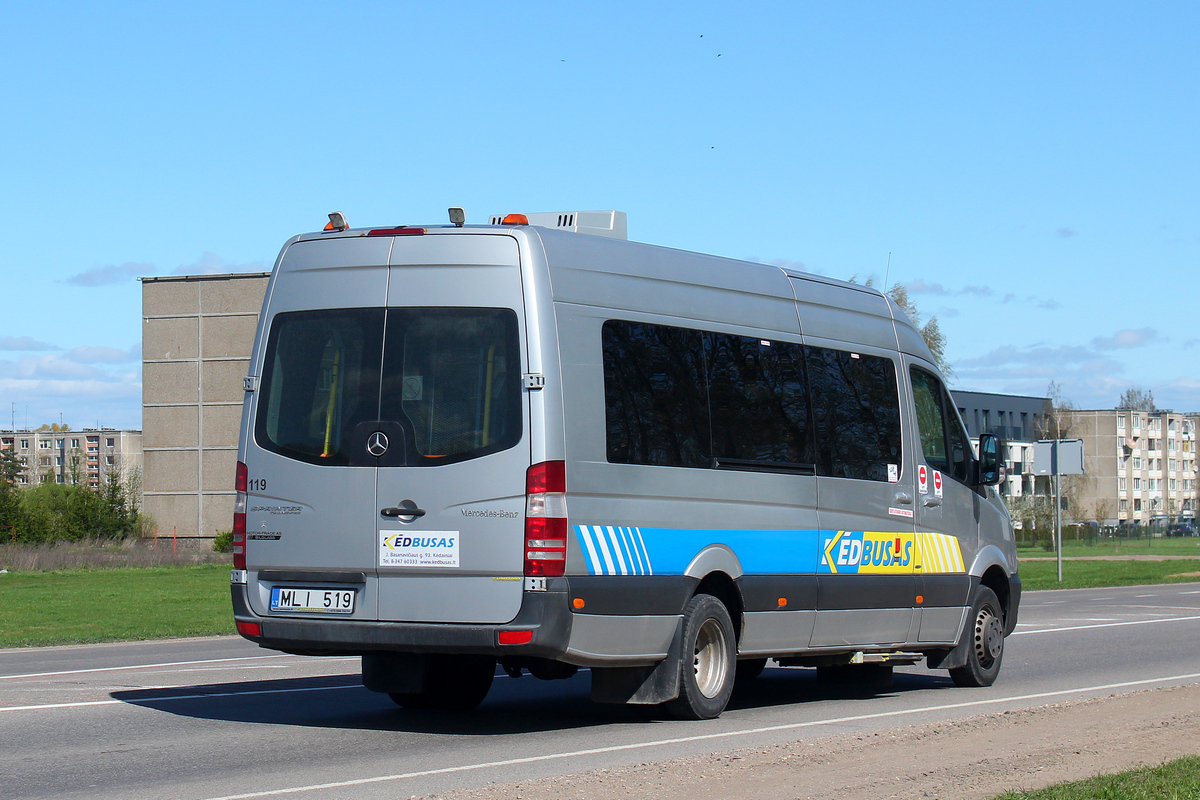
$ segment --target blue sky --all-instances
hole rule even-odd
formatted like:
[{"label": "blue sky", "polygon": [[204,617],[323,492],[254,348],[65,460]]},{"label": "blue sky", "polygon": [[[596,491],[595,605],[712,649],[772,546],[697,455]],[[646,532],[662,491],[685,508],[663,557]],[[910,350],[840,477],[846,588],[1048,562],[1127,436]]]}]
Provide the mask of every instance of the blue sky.
[{"label": "blue sky", "polygon": [[0,38],[0,205],[8,232],[0,241],[0,426],[64,422],[140,428],[140,287],[136,276],[268,269],[286,237],[323,226],[328,210],[342,210],[353,225],[441,223],[448,205],[465,206],[469,223],[499,212],[617,208],[628,212],[630,239],[793,266],[826,275],[904,283],[923,314],[939,316],[957,388],[1042,395],[1051,379],[1080,407],[1111,407],[1129,385],[1152,390],[1160,407],[1200,411],[1200,295],[1200,3],[703,3],[207,3],[5,3]]}]

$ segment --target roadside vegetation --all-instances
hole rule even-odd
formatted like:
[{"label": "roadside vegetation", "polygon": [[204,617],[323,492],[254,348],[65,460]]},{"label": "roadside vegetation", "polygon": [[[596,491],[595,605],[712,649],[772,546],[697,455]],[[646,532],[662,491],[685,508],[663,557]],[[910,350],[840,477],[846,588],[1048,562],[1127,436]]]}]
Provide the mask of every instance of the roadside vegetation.
[{"label": "roadside vegetation", "polygon": [[1193,756],[1166,763],[1156,767],[1146,767],[1126,772],[1057,785],[1030,792],[1010,792],[999,796],[994,800],[1192,800],[1200,797],[1200,757]]},{"label": "roadside vegetation", "polygon": [[213,565],[40,572],[36,571],[0,574],[0,593],[4,610],[0,617],[0,647],[20,647],[214,635],[234,633],[230,603],[228,565]]},{"label": "roadside vegetation", "polygon": [[1162,561],[1065,561],[1063,567],[1063,582],[1057,581],[1057,565],[1055,561],[1027,561],[1021,563],[1019,569],[1023,591],[1054,589],[1091,588],[1193,582],[1200,582],[1200,560],[1188,560],[1181,559]]},{"label": "roadside vegetation", "polygon": [[71,474],[62,476],[48,471],[44,481],[34,486],[20,487],[17,482],[24,468],[11,448],[0,451],[0,541],[26,544],[93,539],[118,540],[141,535],[151,522],[141,515],[139,507],[141,492],[140,473],[135,469],[125,478],[115,469],[108,473],[97,491],[85,486],[80,457],[74,457]]},{"label": "roadside vegetation", "polygon": [[[1145,556],[1188,557],[1200,558],[1200,537],[1126,538],[1111,537],[1077,540],[1063,538],[1063,558],[1079,558],[1109,556]],[[1036,558],[1055,558],[1054,546],[1045,547],[1040,544],[1024,545],[1018,542],[1018,556],[1023,559]]]}]

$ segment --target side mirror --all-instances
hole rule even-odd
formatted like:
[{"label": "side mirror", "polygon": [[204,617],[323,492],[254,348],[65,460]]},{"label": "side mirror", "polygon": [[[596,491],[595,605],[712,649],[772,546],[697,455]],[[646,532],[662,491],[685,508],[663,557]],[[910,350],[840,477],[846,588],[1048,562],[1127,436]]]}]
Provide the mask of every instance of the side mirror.
[{"label": "side mirror", "polygon": [[997,485],[1001,479],[1002,464],[1000,458],[1000,446],[998,438],[994,435],[985,433],[979,437],[979,458],[976,465],[976,486]]}]

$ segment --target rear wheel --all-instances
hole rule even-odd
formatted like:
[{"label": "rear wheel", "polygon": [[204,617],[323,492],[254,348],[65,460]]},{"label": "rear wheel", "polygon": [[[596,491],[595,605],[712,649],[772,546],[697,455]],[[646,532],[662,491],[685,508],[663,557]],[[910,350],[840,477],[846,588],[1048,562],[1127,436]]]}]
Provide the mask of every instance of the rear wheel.
[{"label": "rear wheel", "polygon": [[727,609],[715,596],[700,593],[692,598],[685,609],[683,621],[679,697],[667,703],[667,709],[672,716],[681,719],[710,719],[719,716],[728,703],[733,688],[736,666],[736,647],[733,626]]},{"label": "rear wheel", "polygon": [[949,672],[956,685],[964,687],[982,687],[992,685],[998,676],[1003,655],[1004,637],[1003,611],[995,592],[987,586],[980,585],[976,590],[971,612],[964,635],[968,637],[967,644],[968,648],[967,663],[961,667],[951,668]]},{"label": "rear wheel", "polygon": [[405,708],[462,711],[473,709],[481,703],[490,689],[494,677],[496,662],[492,657],[467,655],[431,655],[427,658],[422,692],[413,693],[389,693],[394,702]]}]

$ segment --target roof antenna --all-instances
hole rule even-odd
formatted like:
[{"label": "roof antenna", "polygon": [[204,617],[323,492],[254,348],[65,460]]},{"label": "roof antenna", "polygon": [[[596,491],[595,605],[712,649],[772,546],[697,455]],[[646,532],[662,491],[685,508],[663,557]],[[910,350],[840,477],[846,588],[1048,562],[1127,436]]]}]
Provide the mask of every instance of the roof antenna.
[{"label": "roof antenna", "polygon": [[892,254],[891,251],[889,251],[887,263],[887,267],[885,271],[885,278],[883,290],[885,293],[888,289],[888,277],[890,274],[890,262]]}]

